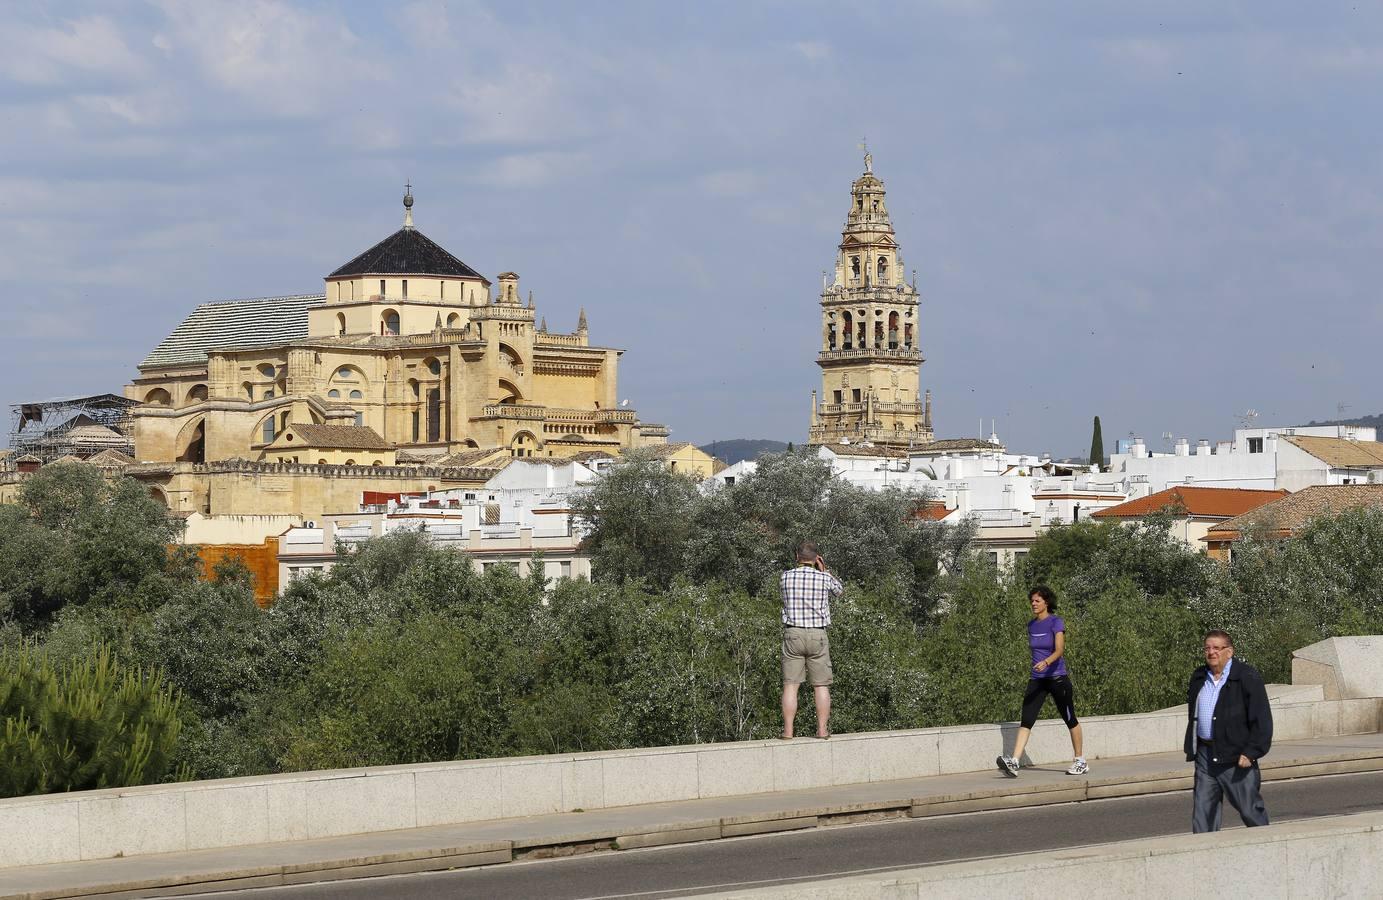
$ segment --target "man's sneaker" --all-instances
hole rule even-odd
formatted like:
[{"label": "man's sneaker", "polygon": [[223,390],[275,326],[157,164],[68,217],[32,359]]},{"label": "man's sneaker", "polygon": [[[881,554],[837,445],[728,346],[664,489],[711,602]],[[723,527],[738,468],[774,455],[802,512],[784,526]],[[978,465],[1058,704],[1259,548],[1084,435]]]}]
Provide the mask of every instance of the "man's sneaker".
[{"label": "man's sneaker", "polygon": [[1067,771],[1066,774],[1071,775],[1083,775],[1088,774],[1089,770],[1087,763],[1084,758],[1077,758]]},{"label": "man's sneaker", "polygon": [[996,765],[1000,772],[1009,777],[1017,777],[1020,766],[1018,759],[1001,755],[996,758]]}]

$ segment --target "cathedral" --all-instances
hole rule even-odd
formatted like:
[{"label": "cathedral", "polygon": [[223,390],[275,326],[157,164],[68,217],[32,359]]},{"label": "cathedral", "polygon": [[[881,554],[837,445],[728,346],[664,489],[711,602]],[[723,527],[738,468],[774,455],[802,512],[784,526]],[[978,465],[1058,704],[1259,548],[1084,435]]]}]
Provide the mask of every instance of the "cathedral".
[{"label": "cathedral", "polygon": [[933,442],[930,394],[920,395],[919,297],[915,276],[910,284],[905,277],[903,262],[886,206],[884,184],[872,171],[872,156],[865,154],[865,171],[851,186],[851,204],[838,250],[833,279],[825,274],[821,296],[822,334],[817,363],[822,371],[821,394],[813,393],[809,440],[812,445],[866,442],[902,451]]},{"label": "cathedral", "polygon": [[414,227],[411,189],[404,197],[404,226],[326,276],[323,293],[202,304],[146,357],[124,395],[138,404],[131,409],[136,465],[131,469],[176,511],[211,513],[296,512],[311,515],[332,508],[354,509],[361,490],[400,491],[482,482],[502,459],[610,453],[667,442],[667,428],[642,421],[618,400],[617,371],[621,350],[592,344],[584,309],[571,332],[551,331],[537,313],[531,291],[524,299],[515,272],[500,272],[492,282]]}]

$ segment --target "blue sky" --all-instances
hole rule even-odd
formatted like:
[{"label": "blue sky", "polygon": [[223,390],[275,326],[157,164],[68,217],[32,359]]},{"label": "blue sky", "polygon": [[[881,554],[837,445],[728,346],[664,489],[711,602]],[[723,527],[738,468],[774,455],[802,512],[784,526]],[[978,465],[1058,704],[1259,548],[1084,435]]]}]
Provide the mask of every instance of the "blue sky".
[{"label": "blue sky", "polygon": [[921,337],[940,436],[971,436],[989,418],[1014,450],[1084,453],[1092,415],[1102,415],[1105,435],[1224,437],[1250,406],[1266,425],[1383,411],[1376,359],[1383,329],[1383,161],[1378,101],[1383,85],[1383,6],[1339,3],[752,3],[246,3],[8,3],[0,11],[0,275],[8,284],[8,324],[0,335],[0,403],[121,388],[145,353],[200,301],[320,290],[321,276],[398,227],[403,180],[413,179],[418,227],[484,274],[515,269],[554,329],[570,329],[584,305],[596,340],[625,348],[620,390],[646,419],[671,424],[676,439],[803,438],[816,371],[821,271],[831,266],[866,135],[909,266],[924,296]]}]

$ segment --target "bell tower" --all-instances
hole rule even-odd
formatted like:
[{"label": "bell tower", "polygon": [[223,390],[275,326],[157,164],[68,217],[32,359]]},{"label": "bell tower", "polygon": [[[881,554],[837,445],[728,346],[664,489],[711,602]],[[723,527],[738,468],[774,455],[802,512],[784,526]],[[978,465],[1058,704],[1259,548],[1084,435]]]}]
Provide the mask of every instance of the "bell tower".
[{"label": "bell tower", "polygon": [[809,443],[864,442],[899,449],[933,441],[929,407],[920,393],[919,296],[915,283],[906,282],[902,257],[886,207],[884,184],[872,171],[872,155],[864,153],[865,172],[852,183],[850,206],[838,251],[833,279],[824,272],[821,297],[822,337],[817,362],[823,372],[820,397],[814,395]]}]

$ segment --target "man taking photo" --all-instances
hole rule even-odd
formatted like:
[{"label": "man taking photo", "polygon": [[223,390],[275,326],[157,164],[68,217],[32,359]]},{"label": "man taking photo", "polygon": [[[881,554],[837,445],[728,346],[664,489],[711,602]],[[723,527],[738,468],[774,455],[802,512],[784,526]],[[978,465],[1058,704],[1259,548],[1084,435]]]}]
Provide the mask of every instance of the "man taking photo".
[{"label": "man taking photo", "polygon": [[814,542],[804,541],[796,550],[797,567],[784,572],[781,577],[783,638],[782,649],[783,690],[782,695],[783,728],[782,739],[792,740],[800,684],[809,677],[814,689],[817,718],[817,738],[829,739],[830,690],[832,668],[826,630],[830,624],[830,599],[843,593],[842,583],[829,572]]}]

